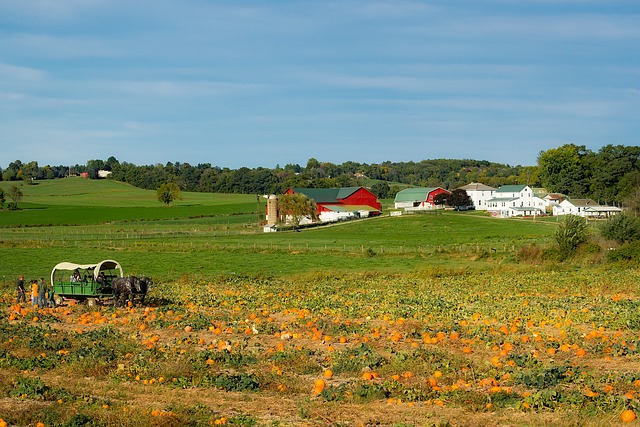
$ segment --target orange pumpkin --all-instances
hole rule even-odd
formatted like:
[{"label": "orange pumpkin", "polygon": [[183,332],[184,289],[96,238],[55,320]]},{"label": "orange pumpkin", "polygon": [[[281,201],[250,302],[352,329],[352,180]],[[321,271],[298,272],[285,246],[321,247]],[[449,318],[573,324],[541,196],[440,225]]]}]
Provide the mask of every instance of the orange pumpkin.
[{"label": "orange pumpkin", "polygon": [[630,410],[626,410],[621,413],[621,418],[622,422],[626,422],[625,423],[634,421],[637,417],[634,411]]}]

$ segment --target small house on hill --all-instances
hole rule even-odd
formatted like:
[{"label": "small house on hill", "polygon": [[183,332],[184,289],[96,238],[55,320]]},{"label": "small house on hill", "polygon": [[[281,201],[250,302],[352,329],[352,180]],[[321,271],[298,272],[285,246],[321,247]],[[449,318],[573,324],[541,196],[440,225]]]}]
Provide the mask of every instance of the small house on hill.
[{"label": "small house on hill", "polygon": [[316,203],[317,207],[317,214],[322,222],[329,222],[354,217],[364,217],[378,215],[381,213],[382,205],[378,200],[376,195],[372,193],[364,187],[344,187],[340,188],[289,188],[284,194],[302,194]]},{"label": "small house on hill", "polygon": [[440,187],[430,188],[419,187],[415,188],[407,188],[397,193],[394,201],[394,205],[396,209],[404,208],[406,210],[420,210],[435,209],[436,207],[434,200],[435,197],[440,194],[450,194],[450,192]]}]

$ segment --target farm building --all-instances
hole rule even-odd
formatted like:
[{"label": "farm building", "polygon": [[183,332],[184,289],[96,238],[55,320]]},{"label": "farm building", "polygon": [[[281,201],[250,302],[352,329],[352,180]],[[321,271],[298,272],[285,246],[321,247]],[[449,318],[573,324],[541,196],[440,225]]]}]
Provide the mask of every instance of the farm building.
[{"label": "farm building", "polygon": [[434,202],[435,197],[440,194],[450,194],[450,192],[440,187],[430,188],[419,187],[415,188],[407,188],[397,193],[394,202],[395,209],[403,208],[406,210],[423,210],[436,209],[436,206]]},{"label": "farm building", "polygon": [[378,215],[381,213],[382,205],[378,200],[376,195],[372,193],[364,187],[344,187],[340,188],[289,188],[284,194],[302,194],[316,203],[318,209],[317,214],[322,222],[328,222],[357,217],[364,217]]},{"label": "farm building", "polygon": [[487,200],[487,210],[492,216],[501,217],[524,216],[532,216],[545,214],[546,201],[534,195],[533,189],[526,185],[505,185],[497,189],[494,193],[494,198]]},{"label": "farm building", "polygon": [[466,185],[459,188],[460,189],[465,190],[473,202],[474,206],[476,210],[487,210],[487,201],[493,198],[496,190],[495,188],[479,183],[471,183]]},{"label": "farm building", "polygon": [[614,206],[606,206],[600,205],[592,199],[565,199],[557,205],[553,206],[553,215],[575,215],[584,217],[590,219],[595,219],[608,218],[623,211],[619,208]]},{"label": "farm building", "polygon": [[565,198],[563,195],[555,193],[550,193],[546,195],[542,198],[547,202],[548,205],[560,204],[563,200]]}]

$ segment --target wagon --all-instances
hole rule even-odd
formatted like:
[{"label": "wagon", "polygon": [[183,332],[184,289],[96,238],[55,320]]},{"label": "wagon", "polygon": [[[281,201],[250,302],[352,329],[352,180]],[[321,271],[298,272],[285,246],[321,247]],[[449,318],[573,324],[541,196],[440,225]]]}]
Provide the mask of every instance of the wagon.
[{"label": "wagon", "polygon": [[88,305],[95,305],[97,301],[103,298],[107,298],[112,297],[113,293],[111,285],[114,278],[119,277],[123,277],[123,272],[122,268],[118,262],[113,260],[104,260],[94,264],[77,264],[69,262],[61,262],[54,267],[51,273],[51,282],[54,294],[56,304],[59,304],[66,298],[86,301]]}]

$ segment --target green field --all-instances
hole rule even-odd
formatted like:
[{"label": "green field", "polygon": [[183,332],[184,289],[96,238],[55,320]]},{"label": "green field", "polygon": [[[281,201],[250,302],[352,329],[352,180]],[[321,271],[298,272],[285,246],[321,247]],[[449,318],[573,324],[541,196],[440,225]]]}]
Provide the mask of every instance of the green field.
[{"label": "green field", "polygon": [[[407,273],[433,268],[468,269],[485,269],[493,267],[497,258],[501,261],[518,247],[530,244],[548,245],[555,224],[539,220],[494,220],[480,213],[415,214],[398,217],[387,216],[309,229],[298,232],[263,233],[258,223],[265,209],[265,201],[253,195],[184,193],[182,199],[167,208],[157,201],[154,192],[111,181],[70,178],[40,182],[36,185],[21,185],[24,196],[17,211],[0,210],[0,254],[5,261],[0,267],[0,280],[9,280],[21,273],[30,276],[46,276],[51,267],[60,261],[91,262],[109,258],[118,260],[128,273],[145,274],[170,280],[185,274],[204,276],[233,275],[279,276],[312,272],[356,272]],[[10,183],[2,182],[6,189]]]}]

